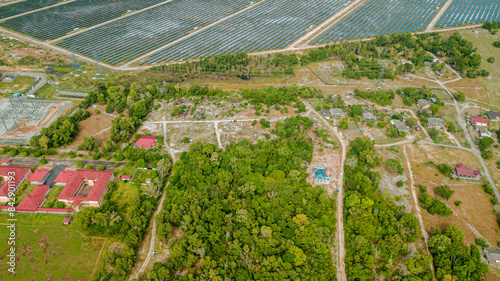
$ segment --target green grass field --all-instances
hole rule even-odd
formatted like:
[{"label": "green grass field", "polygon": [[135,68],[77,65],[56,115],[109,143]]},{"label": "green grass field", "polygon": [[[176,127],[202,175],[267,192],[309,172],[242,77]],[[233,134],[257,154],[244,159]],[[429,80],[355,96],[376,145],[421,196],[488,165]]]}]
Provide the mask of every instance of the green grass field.
[{"label": "green grass field", "polygon": [[49,205],[53,205],[56,201],[57,197],[60,193],[64,187],[65,186],[55,185],[50,189],[50,190],[48,194],[46,195],[46,199],[47,199],[44,203],[42,207],[49,207]]},{"label": "green grass field", "polygon": [[[495,35],[491,35],[488,30],[480,28],[472,30],[463,30],[459,32],[462,37],[472,42],[477,49],[477,53],[481,55],[482,59],[480,67],[490,72],[491,79],[481,78],[488,96],[488,102],[494,106],[500,107],[500,49],[493,46],[493,42],[497,40],[499,34]],[[494,56],[496,62],[492,63],[487,62],[487,58]]]},{"label": "green grass field", "polygon": [[118,186],[116,190],[112,194],[111,201],[116,202],[122,212],[126,214],[124,220],[129,222],[136,204],[140,201],[140,185],[128,183],[123,183],[122,181],[118,181]]},{"label": "green grass field", "polygon": [[[8,247],[7,240],[9,233],[5,225],[0,225],[0,280],[20,280],[24,281],[39,280],[61,280],[90,280],[100,252],[105,240],[101,239],[83,237],[78,231],[78,227],[74,224],[67,226],[62,225],[63,216],[22,215],[18,214],[16,242],[16,271],[15,276],[7,271],[8,267],[7,262]],[[6,214],[0,214],[0,224],[8,223]]]}]

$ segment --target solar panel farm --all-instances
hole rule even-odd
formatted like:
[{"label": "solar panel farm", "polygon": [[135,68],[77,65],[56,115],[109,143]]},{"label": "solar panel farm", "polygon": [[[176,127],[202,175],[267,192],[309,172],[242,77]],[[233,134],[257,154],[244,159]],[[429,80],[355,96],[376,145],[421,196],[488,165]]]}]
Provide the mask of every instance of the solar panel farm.
[{"label": "solar panel farm", "polygon": [[302,50],[343,41],[371,39],[377,36],[404,33],[438,32],[455,28],[459,29],[473,27],[485,22],[500,20],[500,0],[393,0],[389,1],[375,0],[264,0],[259,1],[241,0],[230,1],[226,0],[123,0],[119,1],[103,0],[76,0],[60,2],[53,0],[26,0],[0,6],[0,31],[6,31],[8,35],[25,39],[68,54],[73,54],[87,61],[96,60],[105,67],[118,70],[127,70],[165,63],[175,63],[217,55],[240,53],[258,53]]}]

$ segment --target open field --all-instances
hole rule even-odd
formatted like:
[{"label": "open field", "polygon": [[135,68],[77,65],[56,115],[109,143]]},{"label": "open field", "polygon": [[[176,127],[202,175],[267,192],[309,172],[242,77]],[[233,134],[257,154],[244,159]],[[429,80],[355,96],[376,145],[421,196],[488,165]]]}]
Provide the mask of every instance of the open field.
[{"label": "open field", "polygon": [[[9,244],[3,242],[0,246],[2,268],[0,275],[0,280],[24,280],[28,281],[43,280],[90,280],[105,240],[101,238],[85,238],[74,224],[67,226],[62,225],[62,216],[18,215],[16,242],[17,265],[15,279],[6,270],[6,264]],[[0,240],[7,241],[9,231],[0,231]],[[0,218],[6,223],[7,216],[1,213]]]},{"label": "open field", "polygon": [[0,82],[0,93],[9,94],[18,93],[22,93],[28,89],[29,87],[35,83],[32,77],[22,76],[18,76],[16,79],[11,82]]},{"label": "open field", "polygon": [[140,194],[140,185],[135,184],[125,183],[118,181],[118,186],[116,190],[112,194],[111,201],[116,203],[119,207],[119,211],[123,211],[123,214],[126,214],[125,220],[130,221],[137,202],[141,199],[139,198]]},{"label": "open field", "polygon": [[91,116],[85,120],[79,122],[80,129],[74,141],[70,146],[72,148],[76,148],[83,140],[85,136],[94,136],[97,141],[103,142],[111,137],[111,120],[115,118],[105,113],[105,106],[97,106],[95,107],[101,111],[97,115],[92,107],[87,110],[90,112]]},{"label": "open field", "polygon": [[[500,48],[497,48],[492,45],[494,41],[498,40],[498,35],[491,35],[486,29],[478,29],[471,31],[460,31],[461,36],[467,40],[472,42],[477,51],[482,57],[481,67],[490,72],[490,77],[485,78],[481,78],[482,82],[482,85],[478,85],[482,88],[483,95],[468,95],[471,91],[463,91],[469,97],[473,99],[478,100],[497,107],[500,107]],[[486,61],[490,56],[495,58],[495,63],[490,63]],[[485,104],[481,104],[481,106],[485,106]]]}]

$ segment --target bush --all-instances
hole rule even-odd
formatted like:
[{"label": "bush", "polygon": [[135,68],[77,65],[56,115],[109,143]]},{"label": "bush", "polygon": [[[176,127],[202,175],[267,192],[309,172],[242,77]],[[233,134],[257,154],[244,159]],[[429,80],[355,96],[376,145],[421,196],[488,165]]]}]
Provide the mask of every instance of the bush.
[{"label": "bush", "polygon": [[443,198],[447,200],[449,200],[454,193],[454,189],[453,191],[450,187],[451,186],[445,185],[441,186],[438,186],[435,190],[436,194]]},{"label": "bush", "polygon": [[493,139],[489,137],[484,137],[486,138],[482,138],[479,142],[479,148],[482,152],[483,151],[490,147],[494,142],[494,140]]},{"label": "bush", "polygon": [[190,142],[190,138],[189,137],[185,137],[181,140],[181,144],[182,143],[186,144]]},{"label": "bush", "polygon": [[39,162],[41,165],[42,163],[42,165],[47,163],[47,161],[45,157],[42,157]]},{"label": "bush", "polygon": [[490,201],[492,204],[493,205],[499,204],[498,203],[498,198],[494,197],[496,198],[491,198]]},{"label": "bush", "polygon": [[437,167],[440,173],[448,177],[452,174],[453,170],[454,169],[450,166],[446,164],[442,163],[443,164],[439,164]]},{"label": "bush", "polygon": [[484,238],[477,238],[475,242],[475,244],[484,248],[484,247],[488,247],[488,244]]},{"label": "bush", "polygon": [[94,167],[94,165],[92,164],[90,164],[86,166],[86,169],[93,169]]},{"label": "bush", "polygon": [[484,159],[489,160],[487,159],[492,159],[493,157],[493,152],[488,150],[489,151],[485,151],[481,152],[481,155]]},{"label": "bush", "polygon": [[259,122],[263,128],[269,128],[271,124],[270,121],[267,121],[263,118],[259,120],[261,121]]},{"label": "bush", "polygon": [[396,183],[398,187],[402,187],[404,184],[405,183],[401,180],[398,180],[400,181],[396,181],[398,182]]},{"label": "bush", "polygon": [[430,195],[419,186],[420,189],[422,194],[419,198],[419,202],[422,207],[423,208],[427,210],[431,215],[437,214],[441,216],[445,216],[446,217],[453,213],[451,209],[443,202],[439,201],[441,200],[431,198]]},{"label": "bush", "polygon": [[458,91],[453,95],[456,100],[461,102],[465,101],[465,94],[463,92],[459,91]]},{"label": "bush", "polygon": [[394,159],[387,159],[389,160],[385,161],[384,165],[389,172],[392,173],[402,175],[404,171],[404,169],[398,161]]},{"label": "bush", "polygon": [[105,170],[105,169],[104,165],[99,165],[98,168],[98,170]]},{"label": "bush", "polygon": [[455,206],[460,207],[462,203],[462,201],[454,201]]},{"label": "bush", "polygon": [[435,128],[432,128],[428,130],[429,135],[431,138],[435,143],[439,143],[442,142],[442,136],[440,134],[440,130]]},{"label": "bush", "polygon": [[489,57],[487,60],[487,62],[492,63],[496,62],[495,61],[495,57],[491,56],[493,57]]},{"label": "bush", "polygon": [[113,167],[114,166],[116,168],[120,166],[120,163],[114,163]]},{"label": "bush", "polygon": [[492,196],[494,195],[494,190],[493,190],[488,182],[486,182],[483,186],[483,190],[488,194]]},{"label": "bush", "polygon": [[81,167],[82,169],[84,165],[84,161],[80,160],[76,160],[78,161],[75,161],[75,165],[76,167],[81,169]]},{"label": "bush", "polygon": [[55,208],[64,208],[65,206],[63,202],[58,201],[52,206]]}]

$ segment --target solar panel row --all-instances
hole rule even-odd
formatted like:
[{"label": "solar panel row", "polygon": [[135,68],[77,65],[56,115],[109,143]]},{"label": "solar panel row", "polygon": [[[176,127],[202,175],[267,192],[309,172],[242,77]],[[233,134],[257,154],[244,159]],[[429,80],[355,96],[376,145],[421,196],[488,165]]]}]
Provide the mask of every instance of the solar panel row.
[{"label": "solar panel row", "polygon": [[436,25],[436,26],[441,28],[459,26],[465,24],[475,24],[500,20],[500,0],[454,0],[440,19]]}]

